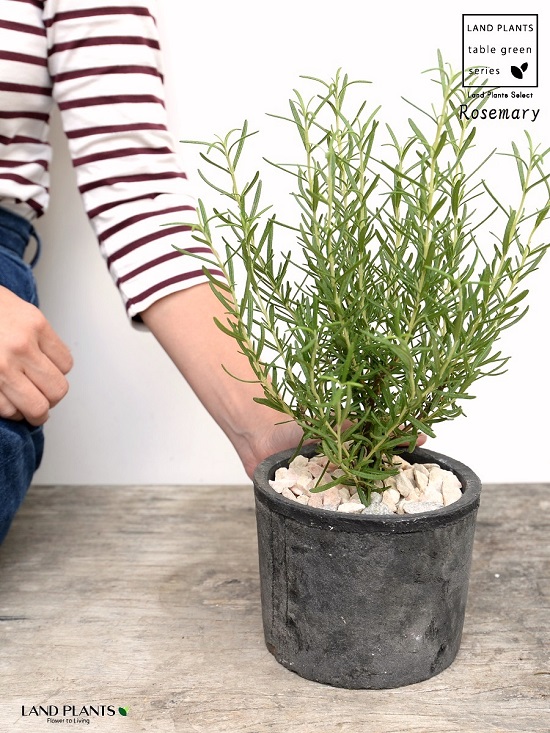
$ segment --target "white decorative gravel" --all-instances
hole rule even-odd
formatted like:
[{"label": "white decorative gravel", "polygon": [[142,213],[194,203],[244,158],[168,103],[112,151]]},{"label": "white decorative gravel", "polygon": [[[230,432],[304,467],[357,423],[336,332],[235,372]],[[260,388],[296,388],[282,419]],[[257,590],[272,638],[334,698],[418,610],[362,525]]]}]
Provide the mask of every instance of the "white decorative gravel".
[{"label": "white decorative gravel", "polygon": [[375,484],[377,491],[371,493],[371,503],[367,508],[362,504],[354,487],[338,484],[324,491],[312,492],[315,487],[334,482],[343,475],[343,471],[333,464],[324,456],[315,456],[310,459],[300,455],[291,462],[288,468],[279,468],[275,474],[275,479],[269,481],[270,486],[278,493],[301,504],[316,508],[358,514],[413,514],[435,510],[453,503],[463,495],[460,481],[453,472],[442,469],[438,464],[411,464],[399,457],[394,457],[394,463],[399,469],[399,473]]}]

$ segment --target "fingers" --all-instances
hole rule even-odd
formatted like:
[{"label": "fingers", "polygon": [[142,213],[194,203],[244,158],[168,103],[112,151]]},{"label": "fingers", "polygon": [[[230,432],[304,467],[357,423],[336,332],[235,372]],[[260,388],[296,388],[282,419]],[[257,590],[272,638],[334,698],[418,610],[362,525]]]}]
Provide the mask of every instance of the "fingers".
[{"label": "fingers", "polygon": [[44,320],[39,336],[38,344],[41,351],[59,371],[63,375],[67,374],[71,369],[73,365],[73,361],[72,356],[68,348],[55,332],[48,322]]},{"label": "fingers", "polygon": [[33,425],[42,425],[48,418],[49,412],[66,394],[69,386],[65,376],[72,367],[73,361],[69,350],[37,308],[25,302],[4,288],[0,288],[0,416],[9,419],[25,419]]},{"label": "fingers", "polygon": [[57,404],[66,394],[68,390],[68,383],[65,377],[44,354],[37,354],[34,359],[24,362],[24,367],[22,371],[14,370],[7,375],[7,379],[2,388],[3,399],[12,407],[7,407],[8,412],[15,409],[14,416],[19,413],[33,425],[42,425],[49,418],[49,410]]},{"label": "fingers", "polygon": [[1,392],[0,395],[0,418],[8,419],[18,421],[23,419],[22,413],[18,410],[15,407]]},{"label": "fingers", "polygon": [[423,433],[419,433],[417,437],[416,445],[419,447],[423,445],[427,440],[427,436]]}]

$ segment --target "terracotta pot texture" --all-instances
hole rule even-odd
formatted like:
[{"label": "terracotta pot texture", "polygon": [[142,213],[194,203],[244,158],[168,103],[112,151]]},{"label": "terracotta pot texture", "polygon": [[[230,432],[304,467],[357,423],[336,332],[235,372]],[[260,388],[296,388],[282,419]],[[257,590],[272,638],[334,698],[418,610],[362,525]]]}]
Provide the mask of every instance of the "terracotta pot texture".
[{"label": "terracotta pot texture", "polygon": [[[278,495],[268,484],[278,467],[287,466],[295,451],[285,451],[269,458],[259,466],[254,476],[263,622],[267,648],[281,664],[307,679],[349,689],[395,688],[425,680],[441,672],[452,663],[459,649],[464,621],[477,510],[480,502],[481,481],[467,466],[435,452],[419,449],[402,456],[411,462],[436,463],[456,474],[463,485],[463,496],[456,503],[436,511],[413,515],[352,515],[310,508]],[[314,447],[308,445],[301,453],[312,456]]]}]

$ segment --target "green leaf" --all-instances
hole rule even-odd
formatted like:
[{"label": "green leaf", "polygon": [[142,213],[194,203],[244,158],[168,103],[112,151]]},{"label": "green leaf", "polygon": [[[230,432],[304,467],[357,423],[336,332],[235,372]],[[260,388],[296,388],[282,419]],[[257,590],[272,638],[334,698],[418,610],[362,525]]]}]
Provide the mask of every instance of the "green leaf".
[{"label": "green leaf", "polygon": [[452,190],[451,199],[451,209],[454,216],[458,216],[458,210],[460,197],[462,189],[462,179],[457,179],[453,186]]},{"label": "green leaf", "polygon": [[550,211],[550,204],[547,204],[538,214],[535,222],[534,229],[537,229],[548,216],[548,215]]},{"label": "green leaf", "polygon": [[506,304],[509,308],[516,305],[525,299],[529,293],[529,290],[525,290],[520,293],[511,299],[506,301]]},{"label": "green leaf", "polygon": [[431,221],[446,202],[447,198],[444,194],[434,205],[428,213],[427,216],[427,221]]}]

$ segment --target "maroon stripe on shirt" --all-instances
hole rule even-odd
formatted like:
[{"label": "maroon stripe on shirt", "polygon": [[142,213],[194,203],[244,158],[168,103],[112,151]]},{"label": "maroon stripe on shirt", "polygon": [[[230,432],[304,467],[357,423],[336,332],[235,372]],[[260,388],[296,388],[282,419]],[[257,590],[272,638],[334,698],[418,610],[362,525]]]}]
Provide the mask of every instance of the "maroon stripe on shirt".
[{"label": "maroon stripe on shirt", "polygon": [[124,247],[119,249],[107,258],[107,265],[110,267],[112,263],[132,252],[144,245],[162,238],[164,238],[174,234],[190,231],[190,227],[186,226],[178,225],[168,228],[162,228],[162,229],[139,239],[133,241]]},{"label": "maroon stripe on shirt", "polygon": [[58,52],[77,49],[82,47],[112,45],[145,45],[160,51],[158,40],[141,37],[129,36],[97,36],[99,37],[83,38],[69,42],[54,44],[48,51],[48,55],[50,56]]},{"label": "maroon stripe on shirt", "polygon": [[10,60],[20,62],[37,65],[40,66],[47,67],[47,60],[44,58],[31,55],[27,54],[20,53],[0,50],[0,59]]},{"label": "maroon stripe on shirt", "polygon": [[195,207],[188,205],[181,205],[177,206],[148,212],[135,215],[124,220],[106,230],[98,236],[98,241],[102,242],[123,229],[145,219],[157,216],[161,216],[182,211],[195,211]]},{"label": "maroon stripe on shirt", "polygon": [[[128,310],[134,305],[144,300],[151,295],[161,290],[174,284],[182,282],[194,278],[204,276],[203,270],[196,270],[164,280],[135,297],[130,299],[126,303],[126,309]],[[223,277],[223,272],[209,268],[209,272],[214,275],[218,275]]]},{"label": "maroon stripe on shirt", "polygon": [[112,201],[90,210],[87,213],[90,220],[103,213],[117,206],[135,202],[135,201],[155,199],[159,194],[155,193],[153,194],[144,194],[126,199]]},{"label": "maroon stripe on shirt", "polygon": [[44,87],[6,82],[0,82],[0,91],[35,94],[46,96],[51,96],[51,87]]},{"label": "maroon stripe on shirt", "polygon": [[113,177],[102,179],[85,184],[79,187],[80,194],[83,194],[100,187],[116,185],[117,183],[136,182],[141,182],[155,180],[162,180],[178,178],[187,179],[186,173],[180,172],[162,172],[160,173],[152,173]]},{"label": "maroon stripe on shirt", "polygon": [[36,112],[26,111],[6,111],[0,110],[0,119],[17,119],[22,118],[29,119],[33,119],[45,122],[49,121],[49,114],[47,113]]},{"label": "maroon stripe on shirt", "polygon": [[2,135],[0,135],[0,143],[5,145],[23,143],[27,143],[45,145],[44,141],[37,139],[29,137],[18,135],[10,138]]},{"label": "maroon stripe on shirt", "polygon": [[150,130],[167,130],[166,125],[159,123],[130,123],[132,124],[105,126],[100,126],[88,128],[84,128],[79,130],[66,131],[66,136],[71,139],[101,134],[108,134],[133,131]]},{"label": "maroon stripe on shirt", "polygon": [[34,159],[29,161],[0,160],[0,167],[9,168],[14,168],[24,166],[31,164],[35,165],[39,165],[46,169],[48,168],[48,162],[45,160]]},{"label": "maroon stripe on shirt", "polygon": [[0,180],[10,180],[23,185],[29,185],[36,186],[36,182],[23,177],[16,174],[10,173],[3,173],[3,171],[0,175]]},{"label": "maroon stripe on shirt", "polygon": [[144,272],[151,268],[173,259],[182,255],[179,251],[173,250],[173,251],[151,261],[139,267],[116,280],[116,286],[118,287],[123,283]]},{"label": "maroon stripe on shirt", "polygon": [[53,17],[44,21],[46,27],[48,28],[55,23],[61,21],[69,20],[77,18],[84,18],[97,16],[118,15],[126,15],[145,16],[155,20],[147,8],[132,6],[126,7],[111,7],[91,8],[79,10],[60,12],[56,13]]},{"label": "maroon stripe on shirt", "polygon": [[169,147],[151,148],[142,148],[137,147],[133,148],[122,148],[117,150],[107,151],[73,159],[73,166],[77,167],[81,165],[97,161],[117,158],[122,157],[127,157],[135,155],[149,155],[147,154],[170,155],[174,153]]},{"label": "maroon stripe on shirt", "polygon": [[44,27],[31,26],[26,24],[9,21],[5,21],[0,19],[0,28],[4,28],[8,30],[12,30],[24,33],[32,34],[42,36],[46,36],[46,31]]},{"label": "maroon stripe on shirt", "polygon": [[73,101],[61,102],[58,105],[60,110],[64,110],[71,109],[94,106],[117,104],[127,104],[152,103],[165,105],[162,99],[153,95],[109,95],[105,96],[78,99]]},{"label": "maroon stripe on shirt", "polygon": [[[146,74],[155,76],[163,80],[162,74],[155,68],[146,66],[130,65],[119,65],[117,66],[109,66],[90,68],[60,73],[52,76],[53,83],[57,83],[73,79],[82,78],[88,76],[92,76],[118,74]],[[0,58],[3,56],[0,52]]]},{"label": "maroon stripe on shirt", "polygon": [[[37,214],[39,216],[41,216],[44,212],[44,207],[37,202],[33,199],[29,198],[31,199],[27,199],[24,203],[28,204]],[[19,203],[23,203],[23,201],[19,200],[18,201]],[[47,194],[49,190],[50,189],[46,189]]]},{"label": "maroon stripe on shirt", "polygon": [[44,5],[44,0],[15,0],[13,1],[21,2],[32,5],[38,8],[43,9]]},{"label": "maroon stripe on shirt", "polygon": [[[137,268],[131,272],[117,279],[116,283],[117,287],[136,276],[160,264],[178,257],[182,256],[181,252],[174,250],[172,253],[168,253]],[[186,251],[194,253],[211,253],[210,249],[206,247],[192,247],[190,248],[185,248]]]},{"label": "maroon stripe on shirt", "polygon": [[[33,210],[37,212],[38,216],[41,216],[44,212],[44,207],[37,202],[31,198],[25,200],[18,198],[14,198],[13,200],[15,204],[21,204],[25,203],[29,205]],[[45,191],[49,193],[49,188]]]}]

